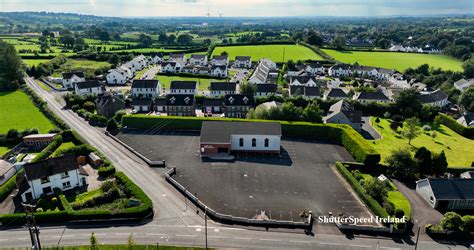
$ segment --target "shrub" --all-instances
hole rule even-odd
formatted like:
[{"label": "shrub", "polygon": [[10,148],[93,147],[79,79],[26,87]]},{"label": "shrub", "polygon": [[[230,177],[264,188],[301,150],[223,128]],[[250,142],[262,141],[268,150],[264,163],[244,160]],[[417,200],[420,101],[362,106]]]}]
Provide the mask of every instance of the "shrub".
[{"label": "shrub", "polygon": [[394,214],[396,210],[395,209],[395,205],[391,202],[387,200],[383,203],[383,208],[386,210],[389,215],[393,215]]},{"label": "shrub", "polygon": [[463,223],[463,230],[467,232],[474,232],[474,215],[466,215],[462,217]]},{"label": "shrub", "polygon": [[448,212],[446,213],[445,213],[443,218],[441,219],[440,224],[441,227],[446,230],[460,231],[460,230],[463,225],[463,221],[460,215],[454,212]]},{"label": "shrub", "polygon": [[363,187],[364,187],[368,195],[369,195],[381,204],[383,203],[387,195],[387,188],[385,184],[374,177],[371,178],[365,181]]},{"label": "shrub", "polygon": [[83,109],[84,109],[90,112],[94,112],[95,110],[95,105],[94,103],[90,101],[86,101],[83,105]]},{"label": "shrub", "polygon": [[376,117],[375,121],[376,123],[380,123],[380,118],[378,117]]},{"label": "shrub", "polygon": [[48,157],[62,144],[63,140],[61,135],[57,135],[53,141],[45,148],[32,159],[31,162],[35,162],[46,159]]},{"label": "shrub", "polygon": [[390,119],[391,115],[388,111],[383,114],[384,118],[388,119],[389,117]]},{"label": "shrub", "polygon": [[403,210],[398,208],[395,210],[395,214],[394,214],[396,218],[403,218],[404,215],[405,217],[405,214]]},{"label": "shrub", "polygon": [[16,187],[16,178],[18,174],[17,174],[13,176],[10,179],[2,185],[0,187],[0,202],[3,202],[10,194]]},{"label": "shrub", "polygon": [[98,169],[98,173],[99,177],[104,178],[106,178],[114,174],[115,174],[116,171],[114,167],[112,166],[109,166],[105,167],[101,167]]},{"label": "shrub", "polygon": [[432,127],[431,129],[431,126],[427,125],[423,125],[422,129],[425,131],[431,131]]},{"label": "shrub", "polygon": [[12,129],[8,130],[8,131],[6,135],[7,138],[17,138],[19,137],[19,133],[17,129]]},{"label": "shrub", "polygon": [[107,125],[106,130],[109,131],[113,131],[117,129],[118,129],[118,127],[117,123],[114,119],[110,119],[107,123]]},{"label": "shrub", "polygon": [[352,174],[356,180],[360,182],[361,179],[363,179],[363,177],[359,170],[354,170],[353,169]]}]

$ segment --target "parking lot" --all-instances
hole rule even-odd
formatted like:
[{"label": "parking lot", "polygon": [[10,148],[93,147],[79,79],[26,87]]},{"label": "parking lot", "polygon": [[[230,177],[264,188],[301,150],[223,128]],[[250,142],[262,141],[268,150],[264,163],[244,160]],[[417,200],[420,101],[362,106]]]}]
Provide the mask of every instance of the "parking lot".
[{"label": "parking lot", "polygon": [[342,147],[331,143],[288,139],[282,138],[282,156],[267,156],[244,154],[237,156],[236,160],[231,162],[203,161],[199,155],[199,133],[193,132],[161,132],[156,135],[146,135],[136,131],[122,133],[116,136],[121,140],[151,160],[166,160],[168,166],[174,166],[178,169],[174,178],[210,207],[221,213],[250,218],[254,218],[264,211],[267,217],[273,219],[300,221],[300,213],[305,209],[313,212],[313,215],[326,215],[330,212],[336,215],[342,213],[359,217],[369,217],[367,211],[354,197],[328,165],[337,160],[353,161],[349,153]]}]

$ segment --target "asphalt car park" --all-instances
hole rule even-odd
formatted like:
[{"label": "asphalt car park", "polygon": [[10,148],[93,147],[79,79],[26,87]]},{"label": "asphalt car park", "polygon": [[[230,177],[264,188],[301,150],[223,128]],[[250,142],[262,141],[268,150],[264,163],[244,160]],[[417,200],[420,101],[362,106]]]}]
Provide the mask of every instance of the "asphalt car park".
[{"label": "asphalt car park", "polygon": [[327,142],[299,140],[282,138],[282,154],[278,155],[239,154],[234,161],[216,161],[201,159],[199,155],[199,132],[162,131],[153,135],[143,134],[139,131],[127,131],[116,135],[119,139],[152,161],[165,160],[168,166],[177,167],[176,175],[172,177],[179,182],[211,208],[220,213],[249,218],[254,218],[263,214],[270,219],[301,221],[300,213],[304,211],[312,211],[314,216],[320,216],[332,213],[336,215],[341,213],[347,216],[364,217],[371,217],[367,211],[329,166],[336,161],[354,161],[344,147]]}]

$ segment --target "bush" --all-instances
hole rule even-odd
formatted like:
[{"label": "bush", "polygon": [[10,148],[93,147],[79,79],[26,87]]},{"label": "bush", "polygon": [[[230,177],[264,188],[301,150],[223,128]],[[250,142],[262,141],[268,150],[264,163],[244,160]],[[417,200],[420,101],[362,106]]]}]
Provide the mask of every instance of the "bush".
[{"label": "bush", "polygon": [[406,215],[405,214],[403,210],[398,208],[395,210],[395,217],[398,218],[404,218],[402,217]]},{"label": "bush", "polygon": [[375,121],[376,123],[380,123],[380,118],[378,117],[376,117]]},{"label": "bush", "polygon": [[0,202],[3,202],[10,194],[16,187],[16,178],[18,174],[17,174],[13,176],[10,179],[2,185],[0,187]]},{"label": "bush", "polygon": [[462,217],[463,223],[463,230],[467,232],[474,232],[474,215],[466,215]]},{"label": "bush", "polygon": [[460,230],[463,225],[463,221],[460,215],[454,212],[448,212],[446,213],[445,213],[443,218],[441,219],[440,224],[441,227],[446,230],[460,231]]},{"label": "bush", "polygon": [[431,129],[431,126],[427,125],[423,125],[422,129],[425,131],[431,131],[432,127]]},{"label": "bush", "polygon": [[95,110],[95,105],[94,103],[90,101],[86,101],[83,105],[82,107],[84,107],[82,108],[90,112],[94,112]]},{"label": "bush", "polygon": [[388,111],[383,114],[384,118],[388,119],[392,116],[391,115]]},{"label": "bush", "polygon": [[101,167],[98,169],[98,173],[99,177],[104,178],[106,178],[114,174],[115,174],[116,170],[113,166],[108,166],[106,167]]},{"label": "bush", "polygon": [[465,137],[470,138],[474,138],[474,127],[466,127],[458,123],[457,121],[450,117],[444,114],[439,114],[435,119],[435,123],[438,124],[443,124],[457,133]]},{"label": "bush", "polygon": [[383,208],[386,210],[389,215],[394,215],[396,213],[395,206],[393,203],[387,200],[383,203]]}]

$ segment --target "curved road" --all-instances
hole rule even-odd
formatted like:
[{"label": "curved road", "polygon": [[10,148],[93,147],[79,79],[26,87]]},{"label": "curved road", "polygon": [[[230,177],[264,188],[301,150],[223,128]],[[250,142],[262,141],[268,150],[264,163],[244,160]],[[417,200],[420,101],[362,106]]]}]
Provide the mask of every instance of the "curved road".
[{"label": "curved road", "polygon": [[[40,228],[42,246],[71,245],[88,245],[90,236],[93,231],[99,242],[104,244],[119,243],[126,243],[128,237],[131,233],[138,244],[180,245],[191,246],[205,246],[203,213],[197,214],[195,210],[186,207],[183,197],[174,190],[162,177],[165,169],[151,169],[143,161],[114,141],[104,135],[103,129],[92,127],[86,122],[71,111],[62,109],[61,98],[40,88],[32,79],[26,78],[27,84],[33,89],[47,102],[50,109],[81,135],[85,140],[98,149],[115,165],[117,169],[124,172],[148,194],[153,201],[156,213],[152,221],[142,225],[121,226],[113,223],[97,225],[46,227]],[[396,239],[377,237],[349,237],[336,233],[335,235],[323,234],[307,235],[300,231],[288,231],[284,232],[279,230],[267,231],[261,229],[241,228],[234,228],[208,221],[208,241],[210,247],[225,248],[278,248],[287,249],[291,248],[308,249],[413,249],[413,243],[409,238],[407,241]],[[0,247],[29,247],[29,235],[26,229],[22,229],[4,230],[0,232]],[[444,245],[431,241],[419,241],[419,249],[466,249],[462,246]],[[318,225],[315,229],[322,228],[333,228],[333,226]]]}]

